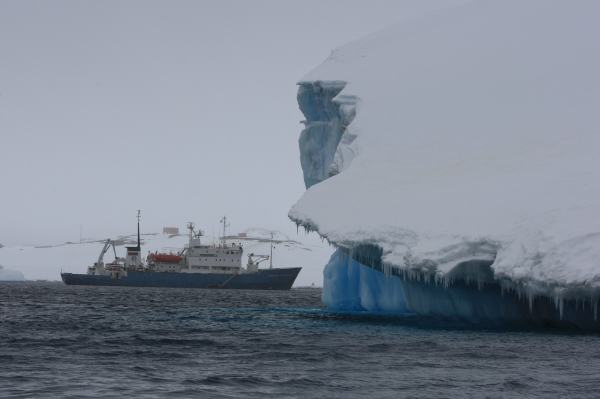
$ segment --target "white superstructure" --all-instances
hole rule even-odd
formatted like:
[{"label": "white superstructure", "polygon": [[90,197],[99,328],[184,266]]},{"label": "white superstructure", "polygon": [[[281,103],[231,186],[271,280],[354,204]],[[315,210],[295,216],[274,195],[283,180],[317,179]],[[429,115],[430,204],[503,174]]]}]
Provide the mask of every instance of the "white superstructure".
[{"label": "white superstructure", "polygon": [[[193,223],[188,223],[189,235],[189,243],[185,251],[181,272],[201,273],[240,273],[242,270],[242,261],[243,247],[238,243],[228,243],[223,238],[219,244],[209,245],[202,244],[201,239],[203,234],[202,231],[195,232]],[[223,219],[224,229],[227,222]]]}]

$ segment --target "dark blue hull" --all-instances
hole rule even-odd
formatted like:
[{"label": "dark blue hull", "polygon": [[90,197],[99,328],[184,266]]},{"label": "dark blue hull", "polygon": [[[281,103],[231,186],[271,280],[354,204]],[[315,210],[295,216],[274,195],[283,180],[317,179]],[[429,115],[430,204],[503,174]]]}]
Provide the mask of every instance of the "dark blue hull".
[{"label": "dark blue hull", "polygon": [[119,278],[112,278],[108,276],[66,273],[61,273],[62,281],[68,285],[124,286],[145,287],[201,288],[247,289],[264,290],[287,290],[291,288],[301,268],[280,268],[276,269],[264,269],[254,273],[231,275],[233,274],[193,273],[159,272],[128,272],[126,276]]}]

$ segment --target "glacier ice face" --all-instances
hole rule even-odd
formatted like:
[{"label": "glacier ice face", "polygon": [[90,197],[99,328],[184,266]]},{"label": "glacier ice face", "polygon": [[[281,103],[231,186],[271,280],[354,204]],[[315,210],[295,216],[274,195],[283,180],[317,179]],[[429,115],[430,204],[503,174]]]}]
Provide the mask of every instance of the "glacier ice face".
[{"label": "glacier ice face", "polygon": [[399,278],[390,278],[372,268],[363,266],[347,253],[338,249],[332,256],[324,271],[323,303],[332,309],[348,311],[366,311],[378,313],[408,313],[410,309],[407,308],[403,289]]},{"label": "glacier ice face", "polygon": [[[598,301],[587,298],[569,299],[528,295],[506,288],[501,280],[495,278],[489,261],[467,261],[456,266],[453,271],[452,282],[440,281],[421,273],[411,275],[401,269],[392,269],[385,273],[379,260],[371,254],[360,253],[364,248],[353,254],[340,248],[332,256],[324,271],[323,302],[330,310],[348,312],[367,312],[381,314],[400,314],[415,313],[420,315],[464,321],[485,326],[564,326],[595,330],[600,329],[598,318]],[[355,257],[362,258],[368,265],[358,262]]]},{"label": "glacier ice face", "polygon": [[[344,250],[365,267],[372,267],[369,250],[364,257],[359,247],[369,245],[380,250],[378,273],[446,290],[464,283],[492,280],[497,290],[514,296],[532,310],[536,302],[553,304],[561,319],[565,301],[585,302],[591,310],[600,295],[600,225],[596,222],[600,209],[600,133],[596,115],[600,105],[600,28],[594,17],[600,14],[600,2],[506,1],[475,2],[386,30],[344,46],[301,80],[298,99],[308,121],[300,139],[301,161],[308,190],[290,211],[289,218]],[[357,265],[349,261],[326,267],[331,272],[347,269],[347,273],[329,273],[325,302],[334,305],[339,294],[341,303],[362,303],[362,292],[370,294],[378,290],[361,288],[361,281],[371,277],[355,272]],[[487,311],[459,311],[465,307],[438,307],[441,313],[496,315]],[[426,294],[420,301],[405,300],[407,308],[426,313]],[[415,289],[404,287],[403,294],[414,296]],[[343,291],[339,279],[354,288]]]}]

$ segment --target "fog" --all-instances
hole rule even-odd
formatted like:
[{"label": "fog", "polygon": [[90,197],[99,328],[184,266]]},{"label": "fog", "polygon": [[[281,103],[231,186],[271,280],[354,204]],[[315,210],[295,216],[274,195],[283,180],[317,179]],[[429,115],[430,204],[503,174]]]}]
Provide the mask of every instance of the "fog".
[{"label": "fog", "polygon": [[[143,231],[158,231],[167,224],[183,228],[186,221],[194,221],[209,233],[217,231],[220,215],[228,215],[233,233],[256,226],[295,234],[296,228],[287,217],[288,209],[304,191],[297,140],[303,118],[296,103],[296,81],[326,58],[333,48],[386,26],[460,1],[241,1],[50,1],[0,1],[0,179],[2,186],[0,208],[0,243],[7,245],[35,245],[115,235],[134,232],[136,211],[141,208]],[[321,265],[312,265],[312,273],[318,277]]]}]

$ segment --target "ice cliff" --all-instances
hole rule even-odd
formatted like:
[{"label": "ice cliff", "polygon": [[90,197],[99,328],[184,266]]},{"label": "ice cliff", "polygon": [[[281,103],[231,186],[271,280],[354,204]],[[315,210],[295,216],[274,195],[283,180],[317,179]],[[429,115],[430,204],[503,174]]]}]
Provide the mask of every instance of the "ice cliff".
[{"label": "ice cliff", "polygon": [[307,120],[299,141],[306,192],[290,211],[290,218],[307,229],[316,231],[338,249],[324,271],[324,302],[332,308],[392,312],[411,312],[480,321],[537,321],[598,328],[597,307],[600,294],[600,148],[600,47],[599,2],[585,1],[478,1],[384,30],[333,51],[328,59],[299,82],[298,103]]}]

